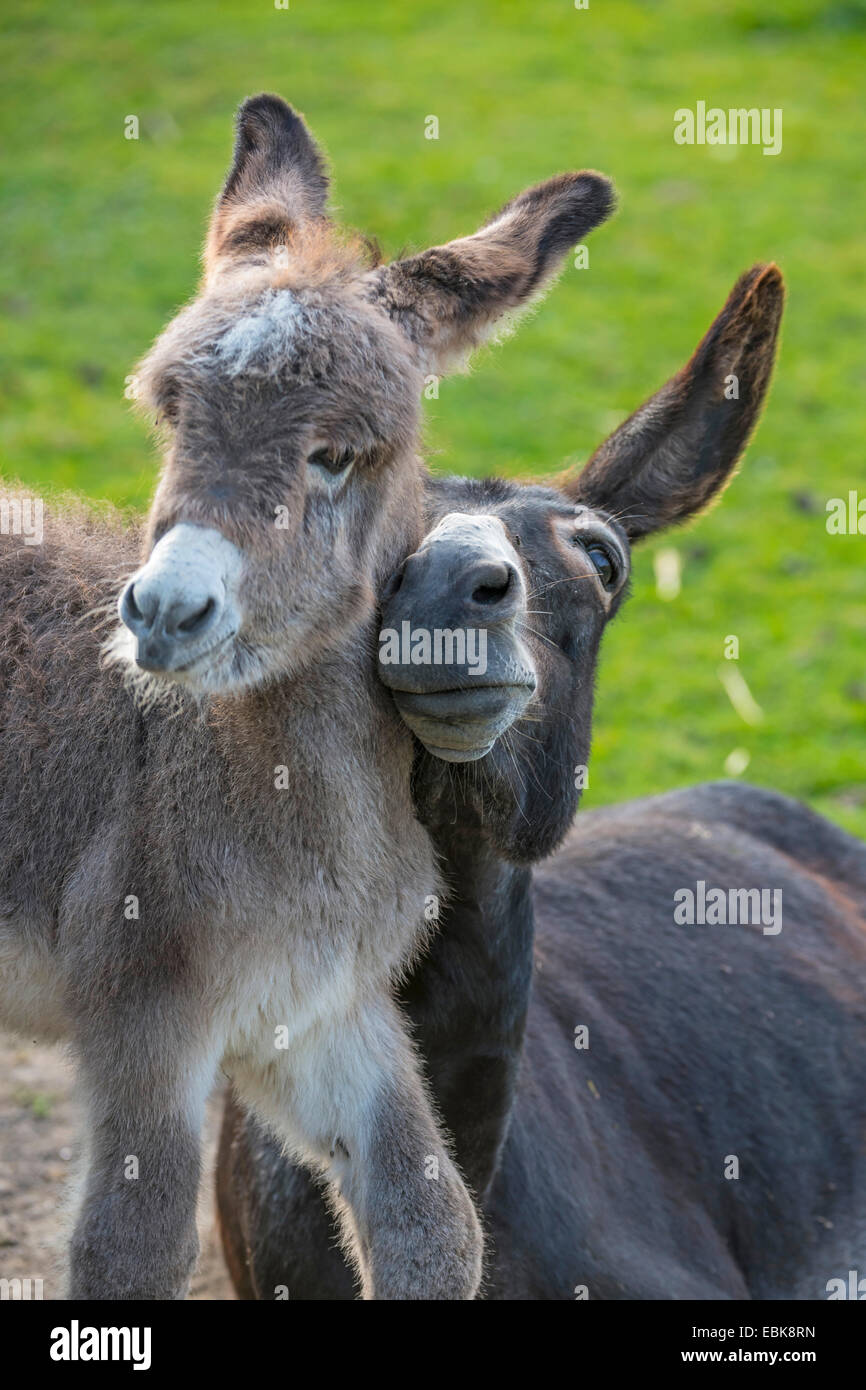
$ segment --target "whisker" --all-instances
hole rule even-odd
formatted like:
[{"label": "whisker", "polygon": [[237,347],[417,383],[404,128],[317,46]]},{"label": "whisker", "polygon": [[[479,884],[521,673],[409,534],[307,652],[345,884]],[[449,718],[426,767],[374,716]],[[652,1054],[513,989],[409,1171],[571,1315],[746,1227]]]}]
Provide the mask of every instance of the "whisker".
[{"label": "whisker", "polygon": [[530,592],[527,597],[531,599],[538,597],[550,589],[560,584],[565,583],[587,582],[598,583],[597,577],[595,574],[589,575],[567,576],[551,582],[540,589]]},{"label": "whisker", "polygon": [[542,747],[544,746],[541,740],[521,729],[517,722],[511,726],[509,731],[514,733],[535,743]]},{"label": "whisker", "polygon": [[[514,754],[508,743],[508,736],[509,730],[502,736],[502,745],[505,752],[509,758],[515,770],[516,775],[521,788],[524,794],[526,789],[520,774],[518,765]],[[529,820],[525,813],[515,790],[511,787],[514,798],[515,805],[521,817],[529,825]]]},{"label": "whisker", "polygon": [[556,649],[559,649],[555,642],[544,634],[525,623],[521,622],[520,625],[521,631],[530,633],[549,644]]}]

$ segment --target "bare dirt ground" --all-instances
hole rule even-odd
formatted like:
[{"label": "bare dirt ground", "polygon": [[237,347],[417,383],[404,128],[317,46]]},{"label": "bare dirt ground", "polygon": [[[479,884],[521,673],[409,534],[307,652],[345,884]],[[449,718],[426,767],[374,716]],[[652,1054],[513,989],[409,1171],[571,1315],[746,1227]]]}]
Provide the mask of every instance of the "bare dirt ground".
[{"label": "bare dirt ground", "polygon": [[[61,1050],[43,1047],[0,1033],[0,1278],[42,1278],[44,1299],[61,1298],[63,1285],[63,1256],[69,1229],[70,1198],[80,1153],[81,1115],[75,1099],[72,1069]],[[190,1297],[194,1299],[230,1299],[234,1297],[222,1258],[214,1221],[213,1172],[222,1096],[215,1095],[209,1104],[205,1137],[204,1180],[199,1206],[201,1254]]]}]

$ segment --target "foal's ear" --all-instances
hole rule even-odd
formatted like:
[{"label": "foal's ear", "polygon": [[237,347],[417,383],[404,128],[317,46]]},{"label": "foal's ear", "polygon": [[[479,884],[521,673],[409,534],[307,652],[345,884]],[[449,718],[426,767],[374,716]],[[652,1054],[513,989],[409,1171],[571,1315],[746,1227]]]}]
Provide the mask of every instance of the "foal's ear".
[{"label": "foal's ear", "polygon": [[264,94],[247,99],[238,110],[233,162],[213,214],[204,256],[209,270],[218,258],[240,256],[286,243],[297,226],[323,216],[329,187],[324,160],[303,119],[279,96]]},{"label": "foal's ear", "polygon": [[740,277],[727,302],[687,365],[630,417],[598,448],[581,472],[561,485],[572,500],[611,512],[633,540],[684,520],[704,508],[726,485],[758,419],[771,374],[784,299],[784,283],[778,267],[757,265]]},{"label": "foal's ear", "polygon": [[443,372],[491,334],[499,318],[522,307],[540,294],[560,268],[567,251],[585,235],[610,215],[615,200],[611,183],[599,173],[587,172],[560,175],[520,194],[474,235],[451,242],[369,273],[370,294],[418,347],[430,372]]}]

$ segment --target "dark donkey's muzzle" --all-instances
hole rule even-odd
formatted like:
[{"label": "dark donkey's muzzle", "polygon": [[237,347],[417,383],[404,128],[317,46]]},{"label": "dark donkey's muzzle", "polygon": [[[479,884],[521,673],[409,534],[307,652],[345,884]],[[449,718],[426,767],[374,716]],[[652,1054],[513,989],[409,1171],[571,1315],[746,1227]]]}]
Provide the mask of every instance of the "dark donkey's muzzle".
[{"label": "dark donkey's muzzle", "polygon": [[488,753],[496,740],[524,711],[537,686],[533,662],[517,631],[526,610],[526,589],[517,555],[498,518],[455,513],[445,517],[389,581],[382,599],[382,621],[379,643],[379,675],[393,694],[400,715],[428,750],[445,761],[473,761]]}]

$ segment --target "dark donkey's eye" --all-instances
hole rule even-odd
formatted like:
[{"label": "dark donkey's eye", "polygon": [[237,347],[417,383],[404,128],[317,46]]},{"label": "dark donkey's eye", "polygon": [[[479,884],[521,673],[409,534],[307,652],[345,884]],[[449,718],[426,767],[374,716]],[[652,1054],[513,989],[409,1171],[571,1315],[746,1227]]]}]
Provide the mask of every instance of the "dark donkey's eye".
[{"label": "dark donkey's eye", "polygon": [[585,551],[595,568],[602,584],[606,591],[610,591],[615,587],[619,574],[618,564],[609,550],[597,542],[584,543]]},{"label": "dark donkey's eye", "polygon": [[350,447],[337,449],[332,446],[323,446],[313,451],[308,457],[308,463],[323,470],[332,476],[336,477],[348,470],[355,461],[356,457],[355,450]]}]

